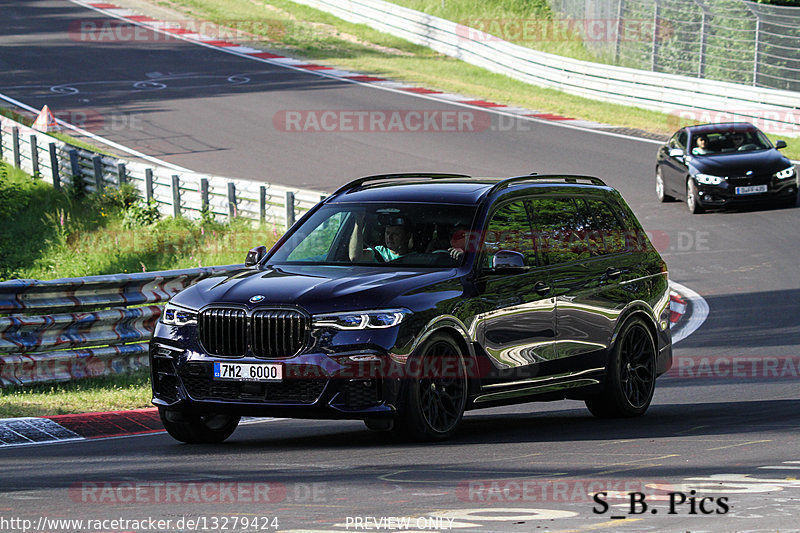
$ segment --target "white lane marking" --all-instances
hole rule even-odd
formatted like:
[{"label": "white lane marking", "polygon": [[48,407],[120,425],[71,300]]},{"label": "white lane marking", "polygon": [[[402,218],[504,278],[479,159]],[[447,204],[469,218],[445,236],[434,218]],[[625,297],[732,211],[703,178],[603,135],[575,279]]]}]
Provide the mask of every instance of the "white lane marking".
[{"label": "white lane marking", "polygon": [[670,284],[677,292],[690,301],[692,310],[686,323],[671,340],[673,345],[689,336],[703,324],[707,318],[709,313],[709,307],[705,299],[696,292],[685,286],[670,279]]}]

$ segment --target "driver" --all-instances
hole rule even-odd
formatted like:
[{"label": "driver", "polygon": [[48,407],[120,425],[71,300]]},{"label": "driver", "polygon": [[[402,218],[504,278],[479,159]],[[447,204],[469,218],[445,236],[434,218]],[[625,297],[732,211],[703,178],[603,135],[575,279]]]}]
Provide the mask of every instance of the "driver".
[{"label": "driver", "polygon": [[399,258],[407,254],[411,251],[413,244],[412,226],[406,218],[397,216],[389,220],[384,231],[384,245],[363,248],[363,215],[356,219],[351,237],[349,250],[351,262],[388,262]]}]

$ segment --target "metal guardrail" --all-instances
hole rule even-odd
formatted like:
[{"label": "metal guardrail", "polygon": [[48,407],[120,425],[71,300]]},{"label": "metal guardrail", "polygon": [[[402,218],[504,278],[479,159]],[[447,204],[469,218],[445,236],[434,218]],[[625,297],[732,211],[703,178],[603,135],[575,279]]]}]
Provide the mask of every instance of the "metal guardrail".
[{"label": "metal guardrail", "polygon": [[797,92],[757,87],[596,63],[568,58],[538,51],[511,43],[469,27],[381,0],[292,0],[297,3],[320,9],[350,22],[361,23],[481,67],[539,86],[554,88],[568,93],[604,101],[636,106],[676,115],[685,111],[735,113],[737,119],[755,121],[763,129],[793,136],[800,135],[800,99]]},{"label": "metal guardrail", "polygon": [[177,292],[203,279],[240,270],[244,265],[224,266],[144,273],[97,276],[46,281],[24,279],[0,282],[0,386],[61,381],[123,372],[148,366],[148,342],[165,302]]},{"label": "metal guardrail", "polygon": [[47,179],[57,188],[71,184],[91,193],[106,187],[118,187],[123,183],[129,183],[136,187],[143,199],[156,201],[161,214],[197,218],[205,209],[218,218],[241,217],[287,228],[306,211],[318,203],[325,193],[268,183],[214,176],[191,172],[179,172],[165,167],[151,166],[77,148],[8,118],[0,117],[0,158],[29,173]]}]

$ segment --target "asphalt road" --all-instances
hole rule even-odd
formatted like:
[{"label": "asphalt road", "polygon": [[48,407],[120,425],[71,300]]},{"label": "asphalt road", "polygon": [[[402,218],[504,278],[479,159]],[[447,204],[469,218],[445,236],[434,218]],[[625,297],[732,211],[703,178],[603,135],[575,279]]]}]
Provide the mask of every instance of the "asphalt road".
[{"label": "asphalt road", "polygon": [[[660,379],[653,406],[642,419],[609,422],[593,419],[579,403],[534,404],[469,413],[462,430],[452,441],[433,446],[391,442],[356,423],[279,420],[243,425],[224,446],[183,446],[162,435],[0,450],[0,531],[13,531],[1,518],[24,517],[171,519],[173,531],[179,519],[205,517],[207,530],[263,530],[264,518],[277,517],[280,529],[358,530],[365,517],[412,517],[411,530],[460,524],[463,531],[605,530],[612,531],[788,531],[796,527],[800,487],[795,478],[800,467],[798,373],[800,287],[796,279],[798,210],[764,207],[692,216],[681,203],[658,205],[653,190],[654,144],[546,124],[516,123],[475,115],[484,130],[467,132],[287,132],[276,126],[288,110],[443,111],[457,109],[427,100],[292,71],[174,40],[91,43],[71,38],[70,23],[99,16],[63,0],[0,1],[0,91],[30,105],[91,116],[99,134],[149,154],[199,171],[329,189],[353,177],[379,172],[421,170],[501,175],[543,171],[599,175],[622,192],[668,261],[671,278],[704,295],[711,311],[705,325],[675,347],[677,374]],[[587,495],[610,486],[613,490],[647,493],[649,509],[609,495],[607,512]],[[85,531],[135,529],[121,524],[82,524]],[[669,493],[683,492],[688,500],[669,515]],[[258,518],[257,528],[232,527],[235,517]],[[79,90],[53,93],[55,85]],[[138,492],[129,491],[125,482],[138,483]]]}]

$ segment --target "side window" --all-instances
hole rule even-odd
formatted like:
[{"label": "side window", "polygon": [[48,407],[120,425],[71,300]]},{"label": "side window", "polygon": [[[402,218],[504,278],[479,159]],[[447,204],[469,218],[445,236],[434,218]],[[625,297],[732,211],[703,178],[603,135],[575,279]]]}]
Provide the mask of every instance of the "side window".
[{"label": "side window", "polygon": [[503,205],[493,214],[487,228],[483,245],[485,257],[484,261],[488,266],[491,256],[500,250],[511,250],[523,254],[526,266],[536,266],[536,254],[530,225],[526,209],[525,202],[520,200]]},{"label": "side window", "polygon": [[678,133],[677,140],[677,148],[681,148],[685,150],[687,146],[688,135],[686,130],[683,130]]},{"label": "side window", "polygon": [[590,257],[589,245],[587,239],[587,224],[580,210],[572,198],[538,198],[531,201],[538,246],[544,257],[546,264],[552,265],[586,259]]},{"label": "side window", "polygon": [[625,226],[621,222],[614,211],[608,203],[599,199],[589,198],[583,200],[587,206],[588,222],[587,241],[591,255],[599,255],[616,253],[625,251],[627,234]]}]

